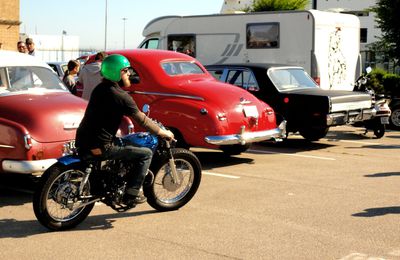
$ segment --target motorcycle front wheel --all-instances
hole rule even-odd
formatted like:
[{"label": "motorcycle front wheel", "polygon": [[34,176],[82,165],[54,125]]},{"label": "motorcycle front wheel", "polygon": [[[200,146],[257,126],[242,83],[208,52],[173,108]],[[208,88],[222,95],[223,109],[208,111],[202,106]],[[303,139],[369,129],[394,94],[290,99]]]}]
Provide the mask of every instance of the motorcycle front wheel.
[{"label": "motorcycle front wheel", "polygon": [[60,163],[56,163],[47,170],[43,174],[33,197],[33,207],[35,215],[39,222],[50,230],[66,230],[74,227],[83,221],[89,214],[94,207],[94,203],[84,205],[90,199],[81,199],[82,196],[88,198],[90,194],[90,185],[88,181],[85,187],[81,197],[79,197],[79,187],[85,173],[83,171],[80,163],[75,163],[67,166]]},{"label": "motorcycle front wheel", "polygon": [[143,188],[145,195],[150,206],[159,211],[169,211],[176,210],[183,206],[191,200],[195,194],[200,184],[201,178],[201,165],[199,160],[193,153],[188,150],[180,148],[174,148],[172,151],[178,177],[178,182],[174,181],[171,174],[171,168],[168,159],[164,158],[150,167],[154,175],[154,179],[153,184]]}]

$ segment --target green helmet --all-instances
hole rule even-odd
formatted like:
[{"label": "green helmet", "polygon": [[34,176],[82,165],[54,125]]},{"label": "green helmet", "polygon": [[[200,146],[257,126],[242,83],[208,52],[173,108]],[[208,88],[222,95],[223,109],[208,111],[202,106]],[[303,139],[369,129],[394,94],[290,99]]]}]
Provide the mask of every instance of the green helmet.
[{"label": "green helmet", "polygon": [[101,67],[101,73],[103,77],[111,81],[117,82],[121,80],[121,76],[120,74],[121,70],[125,68],[130,67],[130,64],[127,58],[121,55],[117,54],[107,56],[102,62]]}]

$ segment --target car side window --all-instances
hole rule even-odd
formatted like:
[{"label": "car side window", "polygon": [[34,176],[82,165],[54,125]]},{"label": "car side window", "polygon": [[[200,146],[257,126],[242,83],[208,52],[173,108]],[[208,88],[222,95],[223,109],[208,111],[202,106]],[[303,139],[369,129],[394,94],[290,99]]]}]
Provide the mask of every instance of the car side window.
[{"label": "car side window", "polygon": [[6,93],[8,92],[7,88],[8,90],[7,81],[7,74],[5,68],[0,68],[0,94],[2,93]]},{"label": "car side window", "polygon": [[9,81],[8,91],[15,92],[33,89],[61,90],[67,90],[63,84],[59,79],[56,74],[51,72],[49,69],[40,67],[24,67],[10,67],[6,68],[8,73]]},{"label": "car side window", "polygon": [[151,38],[153,39],[148,39],[148,40],[141,44],[140,48],[145,49],[158,49],[159,39],[155,38]]},{"label": "car side window", "polygon": [[221,77],[223,76],[223,69],[218,70],[218,69],[214,70],[209,70],[209,73],[216,79],[220,81],[222,81]]},{"label": "car side window", "polygon": [[161,64],[162,67],[165,72],[169,75],[174,76],[178,75],[197,74],[204,74],[204,71],[196,64],[192,62],[189,62],[184,61],[180,62],[165,62]]},{"label": "car side window", "polygon": [[10,84],[10,90],[21,90],[28,89],[30,85],[31,87],[33,84],[33,79],[30,74],[29,70],[23,67],[11,67],[7,70],[9,70]]},{"label": "car side window", "polygon": [[228,72],[227,81],[228,83],[241,87],[249,91],[259,91],[259,87],[257,83],[256,79],[252,72],[248,70],[231,70]]},{"label": "car side window", "polygon": [[[56,65],[52,64],[48,64],[54,71],[58,74],[57,68]],[[60,74],[59,76],[61,76]]]}]

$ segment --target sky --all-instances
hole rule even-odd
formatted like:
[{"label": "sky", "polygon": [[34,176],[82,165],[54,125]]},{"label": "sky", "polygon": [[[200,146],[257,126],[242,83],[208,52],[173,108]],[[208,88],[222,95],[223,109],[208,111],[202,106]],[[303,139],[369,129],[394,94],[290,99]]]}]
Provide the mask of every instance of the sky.
[{"label": "sky", "polygon": [[[69,0],[65,1],[49,0],[20,0],[20,20],[22,23],[20,26],[20,33],[46,35],[61,35],[64,30],[69,35],[80,36],[80,49],[89,49],[93,48],[99,50],[104,49],[105,43],[105,31],[106,1],[107,3],[107,49],[122,49],[124,45],[124,24],[125,22],[125,48],[136,48],[144,38],[141,32],[148,22],[157,17],[171,15],[191,15],[212,14],[219,13],[223,4],[223,0]],[[124,22],[123,18],[127,18]]]}]

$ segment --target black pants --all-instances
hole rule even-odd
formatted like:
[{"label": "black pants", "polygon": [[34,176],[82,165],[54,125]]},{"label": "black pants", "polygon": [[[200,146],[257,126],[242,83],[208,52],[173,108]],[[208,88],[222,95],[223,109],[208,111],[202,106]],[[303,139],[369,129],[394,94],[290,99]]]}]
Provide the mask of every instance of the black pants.
[{"label": "black pants", "polygon": [[143,183],[146,174],[149,168],[153,154],[152,150],[146,147],[138,147],[126,142],[124,142],[119,139],[118,141],[111,145],[106,147],[103,151],[102,157],[105,159],[111,159],[132,162],[134,166],[133,168],[132,166],[133,172],[129,172],[127,183],[127,188],[132,188],[138,190],[140,189]]}]

